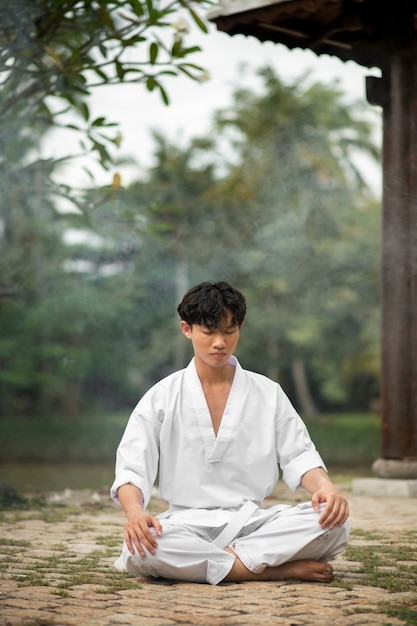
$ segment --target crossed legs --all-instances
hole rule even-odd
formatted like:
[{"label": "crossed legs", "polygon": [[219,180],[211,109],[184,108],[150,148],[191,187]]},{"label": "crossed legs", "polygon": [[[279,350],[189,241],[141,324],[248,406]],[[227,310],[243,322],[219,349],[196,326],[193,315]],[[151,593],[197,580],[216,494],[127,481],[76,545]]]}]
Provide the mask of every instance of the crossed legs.
[{"label": "crossed legs", "polygon": [[176,524],[171,520],[162,520],[163,528],[162,537],[158,537],[158,547],[155,555],[147,554],[144,558],[137,554],[130,554],[125,544],[121,556],[116,563],[116,567],[140,575],[214,584],[222,582],[255,581],[294,579],[327,583],[333,580],[333,568],[328,562],[345,547],[349,532],[347,524],[330,530],[320,528],[317,521],[319,515],[314,512],[311,506],[299,505],[282,512],[249,534],[239,537],[228,547],[223,550],[204,538],[190,526]]}]

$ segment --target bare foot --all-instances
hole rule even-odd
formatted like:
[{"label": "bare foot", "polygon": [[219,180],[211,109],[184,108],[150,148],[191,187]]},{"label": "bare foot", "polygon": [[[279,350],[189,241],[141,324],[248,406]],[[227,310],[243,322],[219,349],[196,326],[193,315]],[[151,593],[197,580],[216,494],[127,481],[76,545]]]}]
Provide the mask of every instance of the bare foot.
[{"label": "bare foot", "polygon": [[[224,578],[223,582],[261,581],[282,580],[291,579],[304,581],[329,583],[334,580],[333,568],[331,564],[318,562],[313,560],[301,560],[288,562],[276,567],[267,567],[263,572],[256,574],[247,569],[237,556],[233,565],[228,575]],[[226,548],[226,550],[233,554],[232,550]]]},{"label": "bare foot", "polygon": [[328,563],[323,563],[312,560],[301,560],[289,562],[275,568],[266,568],[274,571],[277,576],[277,579],[293,579],[305,581],[321,582],[328,583],[334,581],[333,567]]}]

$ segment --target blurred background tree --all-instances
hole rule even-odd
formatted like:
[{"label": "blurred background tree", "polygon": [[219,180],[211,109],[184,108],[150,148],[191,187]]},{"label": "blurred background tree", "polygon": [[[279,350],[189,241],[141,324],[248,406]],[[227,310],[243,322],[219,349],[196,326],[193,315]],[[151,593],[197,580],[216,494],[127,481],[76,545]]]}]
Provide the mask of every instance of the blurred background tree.
[{"label": "blurred background tree", "polygon": [[[363,181],[354,159],[358,151],[377,157],[370,124],[357,103],[346,104],[338,90],[309,83],[307,75],[285,85],[269,66],[258,70],[259,91],[244,88],[244,74],[228,108],[214,113],[212,133],[190,140],[186,147],[173,146],[160,134],[154,134],[154,164],[127,188],[122,188],[116,176],[113,185],[85,192],[55,184],[53,174],[57,163],[40,159],[33,148],[63,113],[64,122],[81,130],[84,151],[93,149],[106,167],[111,160],[106,141],[118,143],[112,127],[103,118],[89,119],[88,92],[94,82],[139,80],[165,97],[162,72],[190,72],[197,77],[203,69],[184,65],[184,57],[196,49],[174,44],[169,48],[151,37],[152,26],[163,28],[176,4],[160,9],[134,1],[101,3],[73,2],[15,3],[22,10],[39,11],[39,19],[27,18],[33,27],[26,30],[29,43],[16,51],[13,30],[18,10],[0,28],[10,57],[4,56],[6,74],[1,93],[5,116],[0,123],[0,137],[3,144],[1,182],[6,192],[1,201],[1,286],[10,297],[0,299],[0,409],[2,415],[53,415],[66,419],[100,408],[130,407],[151,383],[186,363],[191,355],[178,330],[175,307],[186,288],[202,280],[226,279],[247,294],[249,309],[238,354],[244,366],[279,379],[303,413],[331,410],[367,409],[378,393],[379,313],[379,204]],[[123,51],[131,46],[146,49],[146,65],[123,66]],[[59,209],[58,195],[69,196],[76,210],[64,215]],[[77,110],[82,124],[66,121],[69,109]],[[17,125],[13,143],[7,131],[14,113]],[[50,96],[66,103],[62,110],[49,103]],[[161,54],[168,54],[168,68],[158,66]],[[65,6],[52,21],[47,10]],[[125,13],[137,16],[123,22]]]},{"label": "blurred background tree", "polygon": [[[204,69],[190,62],[189,57],[201,48],[185,44],[186,35],[181,15],[188,14],[202,31],[207,29],[196,10],[208,4],[206,0],[93,1],[89,0],[17,0],[0,8],[0,181],[3,192],[0,202],[0,313],[1,317],[0,374],[0,410],[8,412],[28,411],[39,414],[52,411],[66,415],[77,415],[84,379],[96,365],[104,330],[108,333],[114,330],[104,306],[100,306],[102,284],[98,281],[84,281],[71,263],[71,254],[64,240],[70,226],[82,222],[84,229],[94,208],[70,180],[64,184],[57,182],[55,175],[63,163],[87,154],[95,154],[99,163],[107,169],[111,162],[111,146],[117,146],[120,140],[115,123],[102,117],[91,118],[89,100],[92,90],[101,86],[132,82],[141,84],[149,91],[157,90],[167,105],[170,98],[163,83],[165,77],[185,74],[196,81],[204,78]],[[41,157],[42,142],[54,128],[66,128],[79,136],[78,149],[55,159]],[[63,215],[60,200],[69,199],[77,214]],[[106,252],[101,248],[95,271],[98,277]],[[94,199],[101,205],[104,197],[100,195]],[[94,348],[98,331],[101,339]]]},{"label": "blurred background tree", "polygon": [[[371,138],[371,129],[359,104],[350,107],[342,103],[342,93],[318,84],[306,87],[307,75],[285,87],[269,67],[258,72],[264,84],[261,95],[245,89],[237,89],[231,109],[217,114],[216,123],[223,132],[232,130],[238,162],[231,172],[235,191],[235,207],[228,213],[245,219],[246,265],[240,268],[245,281],[253,290],[254,299],[262,302],[255,327],[245,333],[256,341],[251,350],[253,365],[275,379],[283,380],[293,389],[304,412],[314,413],[316,409],[309,382],[314,384],[316,399],[325,405],[336,407],[349,403],[353,389],[348,380],[352,373],[352,358],[365,375],[378,377],[378,232],[378,207],[355,164],[355,155],[359,149],[376,159],[378,154]],[[365,324],[370,315],[374,324]]]},{"label": "blurred background tree", "polygon": [[[132,403],[153,382],[186,363],[191,354],[179,332],[175,308],[183,292],[193,283],[207,279],[227,279],[248,294],[249,312],[238,353],[245,365],[281,381],[303,413],[312,414],[320,410],[367,409],[378,394],[379,346],[379,207],[355,166],[355,149],[367,150],[371,156],[377,156],[369,124],[363,121],[359,105],[344,105],[339,92],[320,85],[304,87],[305,77],[286,87],[269,67],[259,71],[261,85],[259,94],[239,88],[229,110],[215,113],[211,136],[196,138],[183,148],[171,144],[159,134],[155,134],[154,164],[142,179],[119,191],[97,212],[92,226],[107,244],[75,250],[81,261],[110,249],[114,257],[105,259],[108,269],[94,265],[95,278],[108,287],[109,299],[124,309],[124,323],[119,320],[117,334],[121,379],[111,385],[116,405],[129,397],[117,392],[131,385]],[[93,202],[104,190],[97,190],[87,200]],[[90,271],[79,271],[86,278]]]}]

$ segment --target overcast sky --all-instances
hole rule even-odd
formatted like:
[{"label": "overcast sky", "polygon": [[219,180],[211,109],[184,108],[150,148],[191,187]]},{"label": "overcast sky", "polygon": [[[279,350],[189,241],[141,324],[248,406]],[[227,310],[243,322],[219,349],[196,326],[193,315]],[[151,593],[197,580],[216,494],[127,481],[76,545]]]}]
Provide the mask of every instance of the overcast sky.
[{"label": "overcast sky", "polygon": [[[380,75],[379,70],[364,68],[352,62],[344,63],[335,57],[325,56],[318,57],[310,51],[298,49],[291,51],[281,45],[268,42],[262,43],[254,38],[241,35],[230,36],[217,30],[214,26],[210,26],[210,35],[193,33],[188,36],[187,45],[200,44],[203,52],[192,55],[191,61],[204,66],[210,74],[210,79],[204,83],[196,83],[185,77],[172,78],[165,83],[172,103],[167,107],[163,104],[158,92],[147,92],[143,85],[119,85],[109,88],[98,88],[91,100],[90,105],[94,116],[104,116],[113,121],[118,122],[123,140],[120,149],[120,155],[132,156],[138,163],[134,166],[124,166],[119,169],[125,184],[140,176],[140,171],[151,163],[152,149],[151,128],[158,129],[171,139],[184,145],[189,137],[201,135],[208,131],[213,112],[230,104],[232,91],[239,83],[239,65],[245,64],[254,70],[248,74],[255,76],[255,70],[267,64],[272,65],[283,82],[293,81],[307,70],[311,70],[313,80],[322,82],[332,86],[339,86],[349,100],[365,99],[365,77],[370,74]],[[63,141],[52,137],[46,149],[55,156],[59,154],[64,144],[70,144],[73,139],[67,138]],[[369,180],[377,191],[380,186],[380,167],[369,167],[365,163]],[[110,184],[113,172],[103,173],[93,167],[98,184]],[[376,121],[376,140],[380,141],[380,110],[369,106],[369,112]],[[80,184],[84,183],[82,171],[77,169]],[[248,77],[244,84],[251,84]],[[87,185],[92,182],[85,179]]]}]

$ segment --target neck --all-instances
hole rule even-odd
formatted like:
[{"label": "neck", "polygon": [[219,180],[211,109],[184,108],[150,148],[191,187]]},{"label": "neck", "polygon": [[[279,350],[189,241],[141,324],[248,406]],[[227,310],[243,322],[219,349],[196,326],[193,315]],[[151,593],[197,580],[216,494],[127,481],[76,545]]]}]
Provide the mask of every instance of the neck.
[{"label": "neck", "polygon": [[209,385],[231,383],[234,377],[235,367],[229,364],[229,363],[222,367],[214,368],[207,365],[196,357],[195,362],[197,373],[202,384]]}]

